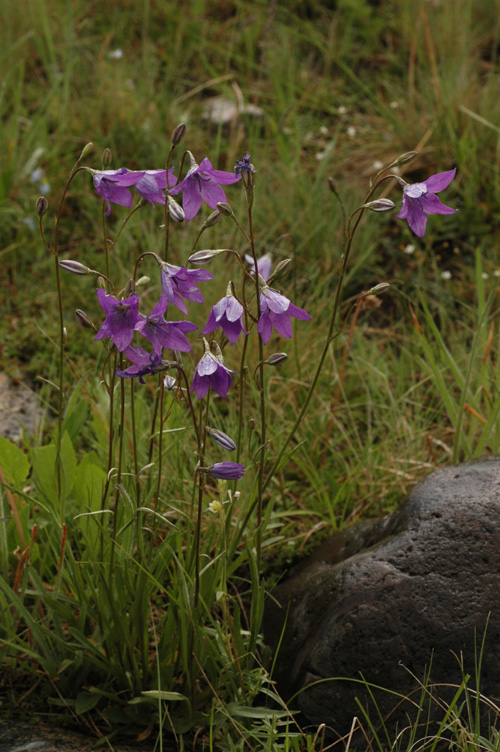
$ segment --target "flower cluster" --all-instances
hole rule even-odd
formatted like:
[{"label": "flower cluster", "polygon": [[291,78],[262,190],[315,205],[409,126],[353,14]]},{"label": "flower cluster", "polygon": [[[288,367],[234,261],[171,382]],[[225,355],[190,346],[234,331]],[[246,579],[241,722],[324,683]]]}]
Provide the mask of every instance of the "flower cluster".
[{"label": "flower cluster", "polygon": [[176,180],[173,169],[168,171],[159,169],[142,171],[128,171],[125,167],[114,170],[92,171],[94,186],[97,193],[105,200],[107,207],[106,215],[109,215],[111,209],[110,202],[130,208],[132,204],[132,195],[129,189],[133,186],[142,198],[148,201],[153,205],[157,203],[164,204],[166,200],[164,191],[168,185],[174,184]]}]

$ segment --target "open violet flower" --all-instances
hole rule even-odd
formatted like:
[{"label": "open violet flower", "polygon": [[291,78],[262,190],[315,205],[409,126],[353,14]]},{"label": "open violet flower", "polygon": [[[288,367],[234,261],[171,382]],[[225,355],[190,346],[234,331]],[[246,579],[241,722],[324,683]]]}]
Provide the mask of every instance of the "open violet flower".
[{"label": "open violet flower", "polygon": [[131,378],[138,377],[140,383],[143,384],[145,383],[143,376],[153,374],[165,370],[161,355],[154,351],[150,353],[138,346],[130,346],[125,349],[124,355],[134,364],[123,370],[117,369],[115,371],[116,375],[122,378]]},{"label": "open violet flower", "polygon": [[204,269],[188,269],[159,261],[161,268],[161,274],[162,294],[166,297],[167,301],[180,309],[183,313],[187,314],[187,308],[182,298],[194,302],[200,303],[204,302],[203,296],[196,284],[201,281],[207,281],[213,279],[213,275],[208,271]]},{"label": "open violet flower", "polygon": [[424,237],[427,221],[427,215],[437,214],[448,215],[454,213],[458,210],[445,206],[435,194],[445,189],[455,177],[456,169],[436,174],[421,183],[410,184],[404,185],[402,208],[395,216],[402,219],[406,219],[411,230],[420,238]]},{"label": "open violet flower", "polygon": [[257,330],[261,337],[264,344],[267,344],[271,336],[273,326],[277,333],[286,338],[292,338],[291,316],[303,320],[311,320],[310,315],[304,310],[292,304],[286,297],[275,290],[266,286],[260,293],[260,304],[261,314],[257,326]]},{"label": "open violet flower", "polygon": [[191,161],[191,166],[183,181],[169,190],[170,195],[177,195],[181,190],[183,194],[183,205],[186,221],[193,219],[199,211],[203,200],[209,206],[215,210],[218,202],[227,203],[226,196],[221,186],[235,183],[241,179],[241,175],[214,169],[209,159],[206,156],[198,166],[192,154],[188,151]]},{"label": "open violet flower", "polygon": [[140,315],[138,311],[139,298],[137,294],[134,294],[128,298],[120,300],[111,295],[108,295],[104,289],[97,289],[97,296],[100,304],[106,314],[106,317],[94,339],[95,340],[101,340],[105,338],[111,338],[118,350],[122,352],[129,346],[132,341],[135,327],[140,319]]},{"label": "open violet flower", "polygon": [[[136,191],[146,200],[150,202],[152,206],[156,203],[165,204],[166,199],[164,191],[167,187],[167,174],[165,169],[158,169],[156,170],[148,170],[144,172],[142,177],[135,184]],[[168,184],[171,185],[175,184],[176,180],[173,169],[169,169],[168,174]]]},{"label": "open violet flower", "polygon": [[135,330],[138,331],[152,343],[155,353],[161,353],[162,348],[165,348],[182,352],[191,352],[191,346],[184,333],[196,330],[199,327],[188,321],[166,321],[163,315],[167,309],[168,303],[167,299],[163,294],[149,316],[143,316],[141,313],[139,319],[135,326]]},{"label": "open violet flower", "polygon": [[118,204],[130,208],[132,205],[132,196],[129,187],[137,183],[146,174],[143,172],[131,172],[124,168],[114,170],[92,171],[93,180],[96,191],[104,200],[107,205],[106,216],[110,214],[111,207],[110,203]]},{"label": "open violet flower", "polygon": [[199,399],[203,399],[206,395],[210,387],[221,397],[226,398],[228,390],[232,382],[231,374],[237,373],[225,365],[224,360],[220,351],[215,355],[211,352],[207,341],[204,338],[205,353],[196,366],[194,377],[190,392],[194,391]]},{"label": "open violet flower", "polygon": [[241,333],[249,334],[244,328],[242,322],[242,318],[244,310],[243,305],[233,296],[231,288],[231,283],[229,283],[227,289],[226,296],[216,303],[211,310],[206,326],[202,331],[202,334],[210,334],[220,326],[231,344],[234,344],[238,339]]}]

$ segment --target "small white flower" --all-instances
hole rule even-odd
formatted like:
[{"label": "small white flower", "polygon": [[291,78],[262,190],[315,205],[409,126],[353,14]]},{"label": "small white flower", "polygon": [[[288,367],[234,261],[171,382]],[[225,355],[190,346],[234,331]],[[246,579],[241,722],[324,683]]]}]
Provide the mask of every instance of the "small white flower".
[{"label": "small white flower", "polygon": [[489,278],[489,274],[485,272],[484,271],[481,275],[482,279],[485,280]]},{"label": "small white flower", "polygon": [[108,53],[108,58],[112,60],[119,60],[123,58],[123,51],[120,47],[116,49],[112,50]]},{"label": "small white flower", "polygon": [[327,126],[322,125],[319,130],[321,136],[327,136],[329,135],[329,131]]},{"label": "small white flower", "polygon": [[356,136],[357,131],[355,127],[353,126],[349,126],[347,129],[347,135],[352,138],[355,136]]},{"label": "small white flower", "polygon": [[399,101],[395,100],[390,102],[389,107],[392,109],[397,109],[399,106]]},{"label": "small white flower", "polygon": [[452,275],[450,271],[446,270],[442,272],[441,273],[441,279],[446,280],[450,280],[452,277]]},{"label": "small white flower", "polygon": [[209,503],[208,508],[211,513],[215,514],[219,513],[222,509],[222,505],[219,500],[214,500]]},{"label": "small white flower", "polygon": [[382,161],[379,160],[375,160],[373,163],[372,168],[373,166],[373,170],[377,170],[377,171],[382,169],[384,165]]},{"label": "small white flower", "polygon": [[347,109],[345,106],[341,105],[337,108],[337,111],[339,115],[343,115],[347,113]]},{"label": "small white flower", "polygon": [[493,271],[493,276],[498,277],[500,277],[500,270],[497,269]]},{"label": "small white flower", "polygon": [[408,254],[409,255],[413,254],[415,250],[415,245],[411,244],[407,244],[404,249],[404,253]]}]

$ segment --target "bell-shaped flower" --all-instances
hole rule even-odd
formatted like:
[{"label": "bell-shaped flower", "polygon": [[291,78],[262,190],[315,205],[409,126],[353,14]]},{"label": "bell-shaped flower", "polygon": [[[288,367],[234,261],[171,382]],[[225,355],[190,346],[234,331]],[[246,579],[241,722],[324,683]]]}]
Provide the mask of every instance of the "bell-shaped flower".
[{"label": "bell-shaped flower", "polygon": [[140,315],[138,311],[139,298],[136,293],[123,300],[119,300],[115,297],[107,294],[105,290],[97,289],[97,296],[100,304],[106,314],[106,317],[94,339],[99,340],[110,337],[117,348],[121,353],[131,344],[134,334],[134,330],[136,325],[140,319]]},{"label": "bell-shaped flower", "polygon": [[[257,270],[261,277],[267,282],[270,276],[272,268],[272,257],[270,253],[266,253],[257,260]],[[245,254],[245,259],[251,266],[251,273],[253,274],[255,270],[255,266],[253,258],[250,254]]]},{"label": "bell-shaped flower", "polygon": [[[165,169],[158,169],[156,170],[148,170],[143,173],[143,177],[135,184],[136,191],[146,200],[150,202],[152,206],[156,203],[165,204],[166,199],[164,191],[167,187],[167,174]],[[174,173],[174,169],[168,170],[168,185],[174,185],[176,180]]]},{"label": "bell-shaped flower", "polygon": [[160,354],[154,351],[150,353],[146,351],[141,347],[137,346],[130,346],[125,349],[124,355],[134,364],[123,370],[117,369],[114,371],[119,377],[126,378],[131,378],[138,377],[141,384],[145,384],[144,375],[154,374],[159,372],[165,370],[166,366],[164,365]]},{"label": "bell-shaped flower", "polygon": [[209,159],[206,156],[198,166],[192,154],[188,152],[191,159],[191,167],[183,181],[169,190],[170,195],[177,195],[181,190],[183,194],[183,205],[186,221],[193,219],[199,211],[203,200],[214,210],[219,202],[227,203],[226,196],[221,186],[231,184],[239,181],[242,177],[233,173],[214,169]]},{"label": "bell-shaped flower", "polygon": [[242,322],[242,318],[244,310],[243,306],[232,293],[231,283],[229,283],[227,289],[226,296],[216,303],[211,310],[206,326],[202,331],[202,334],[210,334],[220,326],[231,344],[235,343],[241,333],[249,334],[244,328]]},{"label": "bell-shaped flower", "polygon": [[432,176],[422,183],[408,184],[404,186],[402,208],[395,216],[402,219],[406,219],[411,230],[420,238],[424,237],[427,221],[427,215],[438,214],[446,215],[453,214],[456,210],[443,204],[435,194],[445,189],[455,177],[456,169],[452,169]]},{"label": "bell-shaped flower", "polygon": [[130,208],[132,205],[132,195],[129,188],[142,179],[145,174],[144,172],[135,172],[129,171],[125,168],[120,168],[115,170],[92,171],[93,180],[96,191],[105,201],[107,205],[106,215],[109,215],[111,208],[110,203],[118,204]]},{"label": "bell-shaped flower", "polygon": [[203,296],[197,285],[198,282],[205,281],[213,279],[213,275],[209,272],[203,269],[188,270],[184,267],[180,267],[160,261],[161,273],[162,293],[166,298],[168,302],[173,304],[184,313],[187,313],[187,308],[182,298],[193,302],[202,303],[204,300]]},{"label": "bell-shaped flower", "polygon": [[144,316],[139,313],[140,318],[134,327],[138,331],[152,343],[155,353],[161,353],[162,348],[165,348],[182,352],[191,352],[191,346],[184,333],[198,329],[198,327],[189,321],[165,321],[164,314],[169,303],[163,294],[149,316]]},{"label": "bell-shaped flower", "polygon": [[228,390],[232,382],[231,374],[237,373],[225,365],[224,360],[220,351],[215,355],[211,352],[207,341],[204,338],[205,353],[197,365],[190,391],[194,391],[199,399],[203,399],[206,395],[210,387],[221,397],[226,398]]},{"label": "bell-shaped flower", "polygon": [[275,290],[266,286],[262,290],[260,294],[260,307],[261,311],[259,320],[257,326],[257,330],[261,337],[264,344],[267,344],[271,336],[273,326],[277,333],[286,338],[292,338],[292,332],[291,317],[303,320],[311,320],[310,315],[304,310],[292,304],[286,297]]}]

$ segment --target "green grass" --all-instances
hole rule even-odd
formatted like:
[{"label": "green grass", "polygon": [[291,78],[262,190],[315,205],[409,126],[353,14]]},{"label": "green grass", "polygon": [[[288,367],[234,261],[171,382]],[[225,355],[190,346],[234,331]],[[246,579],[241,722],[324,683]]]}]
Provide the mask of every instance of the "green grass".
[{"label": "green grass", "polygon": [[[498,4],[485,0],[427,3],[357,0],[250,3],[239,0],[110,3],[52,0],[5,1],[0,10],[0,115],[3,139],[0,151],[1,369],[34,385],[47,409],[37,435],[24,438],[22,453],[7,456],[0,517],[20,514],[1,527],[0,553],[2,626],[0,656],[8,679],[1,697],[7,712],[38,682],[27,700],[42,715],[48,703],[60,722],[87,724],[103,736],[132,729],[187,748],[197,728],[206,749],[323,750],[322,732],[307,739],[278,698],[267,673],[271,659],[258,636],[265,577],[269,586],[294,558],[354,519],[391,512],[414,484],[436,466],[499,451],[498,261],[500,122],[498,51],[500,40]],[[64,516],[55,490],[58,335],[53,261],[38,237],[35,203],[44,182],[50,184],[45,232],[52,241],[56,210],[70,170],[85,144],[93,141],[96,151],[85,162],[98,170],[105,146],[113,151],[112,167],[149,168],[164,166],[171,132],[181,120],[188,125],[187,148],[227,171],[249,149],[258,174],[254,215],[257,254],[294,259],[292,272],[279,284],[295,303],[313,313],[314,323],[294,325],[294,340],[274,342],[290,356],[284,366],[267,372],[269,462],[276,457],[304,401],[328,329],[343,243],[342,211],[326,180],[332,177],[350,212],[361,202],[378,165],[414,148],[420,155],[403,170],[411,183],[456,165],[457,175],[444,200],[461,210],[450,217],[431,217],[422,242],[389,214],[365,216],[358,230],[345,280],[342,314],[351,316],[330,349],[309,410],[291,447],[293,455],[274,477],[264,512],[261,573],[254,565],[255,517],[244,518],[256,495],[253,475],[241,482],[242,497],[217,517],[203,509],[199,605],[193,604],[196,570],[192,541],[198,530],[191,487],[194,442],[183,407],[172,400],[163,452],[163,482],[158,493],[156,468],[145,470],[138,485],[127,475],[104,510],[99,497],[108,460],[108,397],[100,382],[102,357],[91,332],[76,327],[73,310],[81,307],[97,324],[101,318],[93,278],[63,277],[64,323],[67,329],[64,434],[62,449]],[[87,175],[79,174],[70,187],[60,232],[60,255],[103,269],[100,205]],[[162,211],[147,207],[133,217],[111,257],[116,284],[123,287],[138,253],[158,251]],[[214,94],[260,106],[262,118],[243,117],[227,126],[210,124],[202,117],[206,100]],[[155,389],[149,382],[134,398],[138,468],[145,467]],[[198,248],[246,248],[232,221],[224,220],[204,233]],[[211,305],[226,292],[225,262],[215,258],[210,268],[216,276],[206,300],[190,317],[202,328]],[[197,232],[190,226],[175,226],[171,235],[175,263],[186,263]],[[230,400],[213,407],[212,422],[232,436],[238,429],[238,407]],[[454,720],[461,748],[498,748],[497,736],[486,737]],[[360,293],[387,280],[391,291],[353,313]],[[152,263],[145,259],[139,272],[152,277],[147,299],[154,304],[158,291]],[[239,218],[245,215],[244,191],[233,189],[229,200]],[[114,206],[107,226],[112,237],[126,214]],[[245,424],[245,443],[258,450],[258,435]],[[254,412],[247,417],[258,421],[258,390],[248,387]],[[212,484],[208,498],[227,499],[227,488]],[[129,420],[123,428],[127,453],[134,442]],[[68,525],[63,565],[59,565],[64,521]],[[399,204],[400,191],[388,188],[386,194]]]}]

